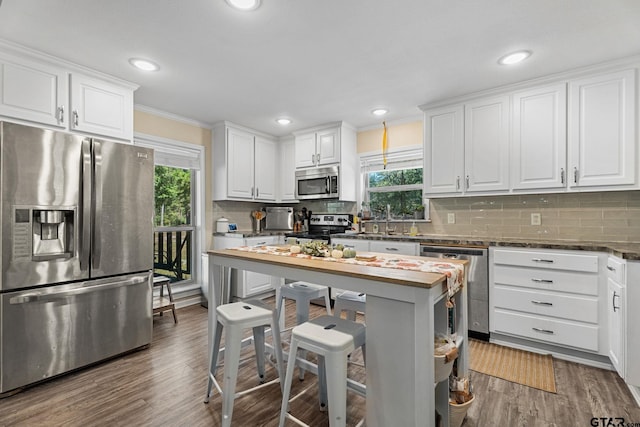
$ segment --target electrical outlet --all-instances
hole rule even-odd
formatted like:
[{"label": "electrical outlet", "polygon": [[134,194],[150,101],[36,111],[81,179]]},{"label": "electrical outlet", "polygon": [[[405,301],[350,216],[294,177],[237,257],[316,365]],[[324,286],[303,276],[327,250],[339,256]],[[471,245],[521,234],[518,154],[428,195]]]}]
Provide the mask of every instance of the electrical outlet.
[{"label": "electrical outlet", "polygon": [[531,216],[531,225],[541,225],[541,214],[539,213],[532,213]]},{"label": "electrical outlet", "polygon": [[447,220],[449,224],[454,224],[455,222],[455,213],[448,213],[447,216]]}]

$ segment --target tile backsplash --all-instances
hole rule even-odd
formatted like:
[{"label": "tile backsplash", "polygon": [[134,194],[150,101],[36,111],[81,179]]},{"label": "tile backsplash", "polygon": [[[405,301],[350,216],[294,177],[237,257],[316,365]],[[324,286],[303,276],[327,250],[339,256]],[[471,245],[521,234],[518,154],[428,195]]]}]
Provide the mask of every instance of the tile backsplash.
[{"label": "tile backsplash", "polygon": [[[527,195],[516,195],[431,199],[431,223],[420,225],[420,232],[425,234],[477,236],[499,238],[529,238],[618,242],[640,242],[640,191],[617,191],[609,192]],[[532,225],[531,214],[540,214],[540,225]],[[448,216],[452,212],[455,217],[455,224],[448,223]]]},{"label": "tile backsplash", "polygon": [[[612,242],[640,242],[640,191],[613,191],[581,193],[464,197],[432,199],[430,208],[431,222],[417,222],[419,233],[427,235],[470,236],[497,238],[509,238],[573,240]],[[250,212],[268,205],[259,203],[227,201],[213,202],[214,231],[216,219],[223,217],[237,223],[240,230],[251,230],[252,225]],[[356,213],[356,203],[346,202],[313,201],[295,204],[281,204],[281,206],[293,206],[297,211],[303,207],[317,213]],[[540,214],[540,225],[531,225],[531,214]],[[448,223],[449,213],[454,213],[455,223]],[[409,225],[403,228],[408,231]]]}]

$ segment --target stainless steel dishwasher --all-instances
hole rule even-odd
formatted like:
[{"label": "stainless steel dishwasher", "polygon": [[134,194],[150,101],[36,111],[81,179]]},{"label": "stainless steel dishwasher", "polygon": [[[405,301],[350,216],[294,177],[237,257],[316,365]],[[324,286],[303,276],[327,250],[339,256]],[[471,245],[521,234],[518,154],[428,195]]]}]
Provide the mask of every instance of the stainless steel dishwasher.
[{"label": "stainless steel dishwasher", "polygon": [[469,264],[467,272],[468,298],[468,322],[469,336],[485,340],[489,340],[489,308],[488,253],[486,248],[435,246],[421,245],[420,256],[447,259],[469,260]]}]

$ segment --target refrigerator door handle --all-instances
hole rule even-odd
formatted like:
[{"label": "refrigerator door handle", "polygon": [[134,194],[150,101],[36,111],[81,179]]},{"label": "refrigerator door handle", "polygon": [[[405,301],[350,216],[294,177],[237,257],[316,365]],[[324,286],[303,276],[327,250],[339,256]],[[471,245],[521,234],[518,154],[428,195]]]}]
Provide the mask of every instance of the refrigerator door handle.
[{"label": "refrigerator door handle", "polygon": [[74,289],[48,293],[39,293],[35,292],[31,293],[26,293],[10,298],[9,303],[13,305],[36,302],[50,302],[62,300],[68,297],[99,291],[111,289],[120,287],[136,285],[145,282],[149,278],[138,276],[120,281],[80,287]]},{"label": "refrigerator door handle", "polygon": [[93,145],[94,171],[94,180],[93,184],[95,197],[93,229],[94,233],[93,237],[92,252],[92,268],[96,269],[100,267],[101,249],[102,236],[101,235],[102,224],[101,224],[103,200],[102,191],[102,143],[94,140]]},{"label": "refrigerator door handle", "polygon": [[84,139],[82,142],[82,179],[81,188],[82,194],[81,229],[80,260],[80,270],[89,270],[90,243],[91,234],[91,199],[92,195],[91,186],[91,173],[92,175],[90,139]]}]

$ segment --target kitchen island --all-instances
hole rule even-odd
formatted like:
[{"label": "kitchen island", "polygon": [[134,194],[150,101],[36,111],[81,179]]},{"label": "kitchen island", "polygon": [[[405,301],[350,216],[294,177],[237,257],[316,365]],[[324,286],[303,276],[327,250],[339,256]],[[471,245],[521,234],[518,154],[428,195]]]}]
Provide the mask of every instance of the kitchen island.
[{"label": "kitchen island", "polygon": [[[448,425],[448,380],[434,385],[434,365],[433,358],[435,333],[446,333],[448,317],[445,303],[448,292],[446,274],[331,261],[319,258],[303,259],[296,257],[229,249],[209,251],[209,295],[214,304],[209,304],[209,349],[216,326],[215,305],[228,302],[230,293],[230,269],[246,270],[270,275],[275,286],[277,299],[284,278],[311,282],[367,294],[366,322],[367,326],[366,417],[368,426],[435,426],[435,410],[443,417],[444,425]],[[458,366],[459,375],[467,375],[468,368],[466,279],[463,274],[462,286],[455,295],[456,303],[457,332],[460,343]],[[425,258],[403,256],[403,261],[425,262]],[[452,261],[451,263],[465,267],[466,261]],[[385,254],[372,254],[384,259]]]}]

